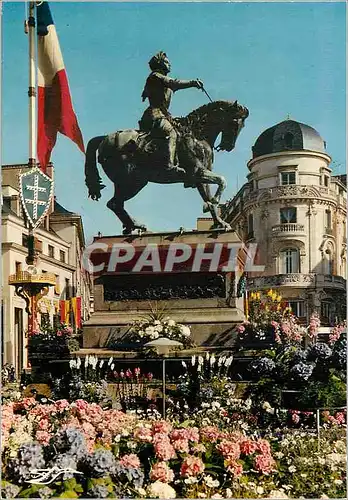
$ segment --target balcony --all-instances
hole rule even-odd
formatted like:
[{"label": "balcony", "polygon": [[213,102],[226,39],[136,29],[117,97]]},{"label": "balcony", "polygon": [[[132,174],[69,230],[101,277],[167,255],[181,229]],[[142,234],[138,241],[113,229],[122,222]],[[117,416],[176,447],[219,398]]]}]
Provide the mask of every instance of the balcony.
[{"label": "balcony", "polygon": [[333,275],[324,275],[324,287],[326,288],[328,287],[338,289],[336,288],[346,291],[346,281],[344,277]]},{"label": "balcony", "polygon": [[268,289],[276,287],[284,286],[297,287],[313,287],[316,282],[316,275],[313,273],[309,274],[297,273],[293,273],[289,274],[285,274],[248,278],[248,289],[252,290],[257,289]]},{"label": "balcony", "polygon": [[286,235],[289,233],[293,234],[294,233],[303,233],[305,232],[305,228],[303,224],[293,223],[283,223],[272,227],[272,235],[275,236],[282,235]]},{"label": "balcony", "polygon": [[10,285],[29,284],[27,283],[40,284],[45,284],[51,286],[56,285],[56,277],[54,274],[48,273],[36,274],[32,274],[26,271],[21,271],[11,275],[10,274],[8,282]]}]

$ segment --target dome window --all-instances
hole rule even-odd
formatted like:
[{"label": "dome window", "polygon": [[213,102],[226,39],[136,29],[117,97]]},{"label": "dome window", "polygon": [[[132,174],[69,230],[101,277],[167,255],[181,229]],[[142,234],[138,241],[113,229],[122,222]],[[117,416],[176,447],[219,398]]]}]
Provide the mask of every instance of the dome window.
[{"label": "dome window", "polygon": [[296,172],[292,171],[287,171],[289,172],[282,172],[281,175],[281,185],[292,185],[296,184]]},{"label": "dome window", "polygon": [[285,148],[288,149],[293,149],[293,147],[294,135],[292,133],[288,132],[282,137],[284,138]]}]

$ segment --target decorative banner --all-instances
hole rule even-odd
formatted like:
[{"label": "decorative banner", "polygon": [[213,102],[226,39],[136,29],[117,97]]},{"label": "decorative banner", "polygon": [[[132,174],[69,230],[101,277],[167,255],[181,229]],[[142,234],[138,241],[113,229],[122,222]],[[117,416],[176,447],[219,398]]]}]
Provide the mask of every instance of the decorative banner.
[{"label": "decorative banner", "polygon": [[32,228],[39,226],[46,214],[50,206],[50,203],[53,191],[53,182],[51,178],[46,175],[39,169],[35,167],[28,172],[21,174],[19,182],[20,184],[20,195],[23,209],[27,217]]},{"label": "decorative banner", "polygon": [[77,324],[77,302],[76,297],[72,297],[70,302],[71,304],[71,311],[72,309],[74,320],[73,318],[73,323],[75,326],[76,328]]},{"label": "decorative banner", "polygon": [[81,328],[81,304],[82,300],[81,297],[77,297],[76,299],[77,307],[76,324],[77,328]]}]

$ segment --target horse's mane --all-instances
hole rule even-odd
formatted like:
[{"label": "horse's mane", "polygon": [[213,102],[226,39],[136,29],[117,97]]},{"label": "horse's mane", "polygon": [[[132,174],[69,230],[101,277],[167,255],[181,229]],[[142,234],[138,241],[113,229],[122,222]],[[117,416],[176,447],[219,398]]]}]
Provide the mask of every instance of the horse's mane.
[{"label": "horse's mane", "polygon": [[217,112],[221,113],[225,109],[228,107],[232,107],[235,101],[228,101],[221,100],[217,101],[214,101],[201,106],[191,112],[186,116],[175,118],[176,121],[179,125],[181,132],[192,132],[192,129],[197,129],[197,127],[201,129],[204,125],[207,119],[212,113]]}]

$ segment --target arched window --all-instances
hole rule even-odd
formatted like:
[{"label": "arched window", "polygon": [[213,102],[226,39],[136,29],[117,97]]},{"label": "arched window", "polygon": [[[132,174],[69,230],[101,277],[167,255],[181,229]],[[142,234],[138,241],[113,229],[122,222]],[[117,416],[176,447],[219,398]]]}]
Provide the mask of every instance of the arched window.
[{"label": "arched window", "polygon": [[299,253],[298,249],[294,248],[288,248],[281,251],[281,263],[280,261],[281,267],[281,274],[298,273],[300,272],[299,265]]},{"label": "arched window", "polygon": [[334,273],[333,267],[334,262],[333,257],[333,250],[331,246],[330,247],[326,249],[324,256],[324,274],[329,275],[333,275]]}]

